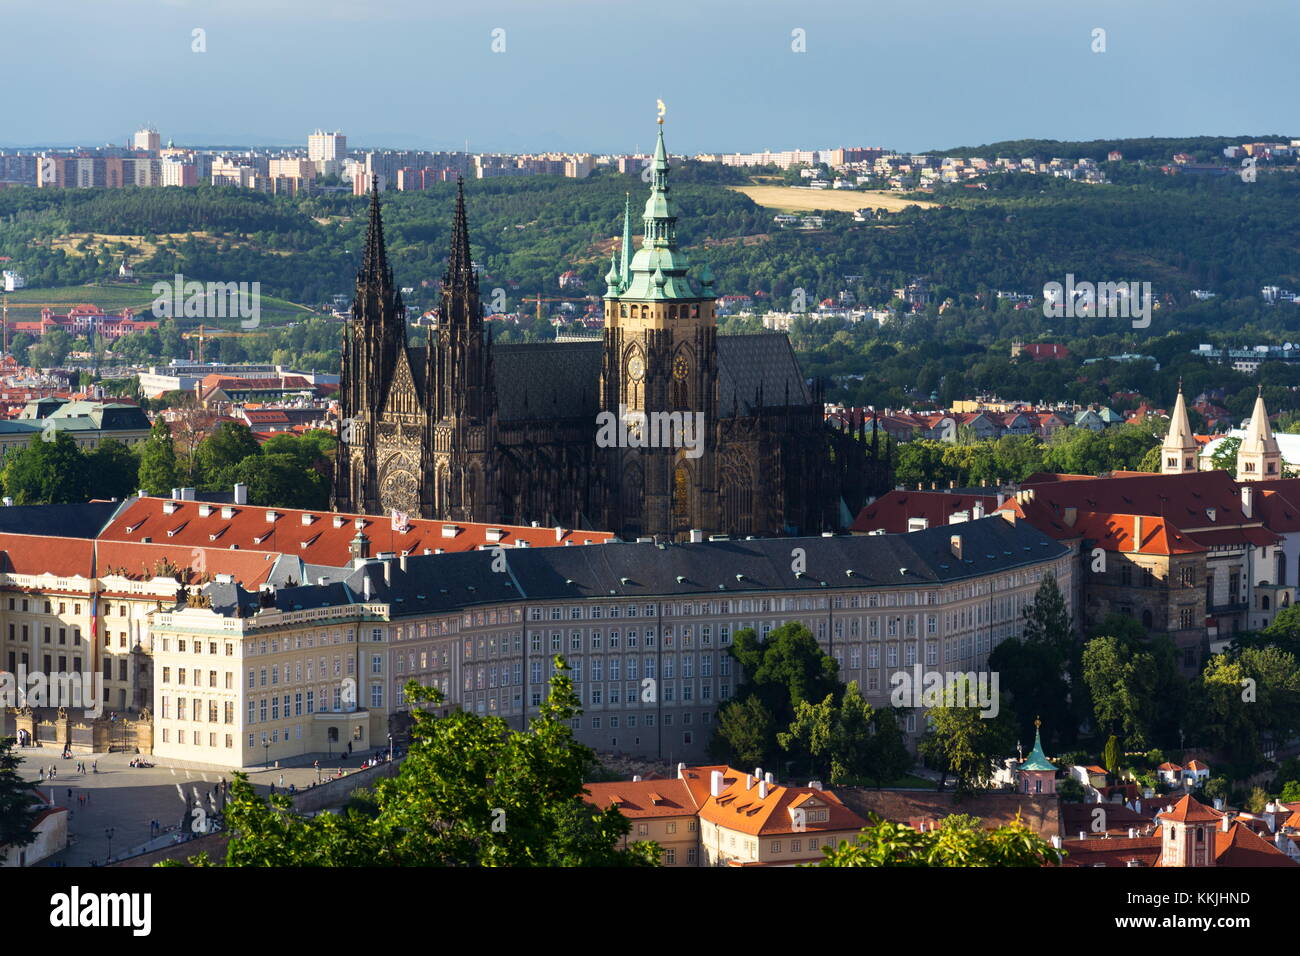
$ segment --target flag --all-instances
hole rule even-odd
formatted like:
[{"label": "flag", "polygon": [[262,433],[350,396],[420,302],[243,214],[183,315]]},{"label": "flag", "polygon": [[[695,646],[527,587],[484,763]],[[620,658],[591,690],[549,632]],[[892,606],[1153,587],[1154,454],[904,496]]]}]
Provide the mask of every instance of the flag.
[{"label": "flag", "polygon": [[398,511],[394,507],[391,511],[391,530],[399,532],[405,532],[409,527],[409,522],[407,514]]}]

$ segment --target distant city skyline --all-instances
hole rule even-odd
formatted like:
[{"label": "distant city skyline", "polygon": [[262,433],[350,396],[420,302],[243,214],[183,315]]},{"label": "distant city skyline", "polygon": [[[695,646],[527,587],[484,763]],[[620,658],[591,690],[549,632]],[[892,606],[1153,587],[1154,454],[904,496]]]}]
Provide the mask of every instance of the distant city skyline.
[{"label": "distant city skyline", "polygon": [[[374,9],[341,0],[226,0],[217,11],[191,0],[83,0],[58,18],[35,5],[6,12],[6,66],[11,77],[23,77],[24,96],[10,98],[0,144],[7,148],[121,144],[143,123],[186,146],[302,146],[315,128],[345,131],[350,147],[519,152],[574,151],[627,154],[652,147],[656,98],[666,101],[670,150],[682,153],[876,145],[914,152],[1026,138],[1063,139],[1287,133],[1299,127],[1290,69],[1300,10],[1244,0],[1225,13],[1207,0],[1152,0],[1135,9],[1120,0],[1100,0],[1082,8],[1050,9],[1035,0],[1010,0],[992,11],[952,0],[895,10],[845,8],[828,0],[809,0],[791,9],[748,7],[741,21],[732,6],[663,0],[648,8],[575,0],[548,3],[490,0],[464,9],[432,10],[418,0],[391,0]],[[1229,66],[1248,63],[1249,80],[1231,79]],[[192,52],[200,28],[205,52]]]}]

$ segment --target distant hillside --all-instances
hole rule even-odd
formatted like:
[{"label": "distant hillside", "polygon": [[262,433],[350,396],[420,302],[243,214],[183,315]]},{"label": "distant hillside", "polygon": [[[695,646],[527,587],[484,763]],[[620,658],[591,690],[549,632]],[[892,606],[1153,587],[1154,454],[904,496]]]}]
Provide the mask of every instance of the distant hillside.
[{"label": "distant hillside", "polygon": [[927,155],[952,156],[978,156],[991,159],[1001,157],[1050,159],[1056,157],[1067,159],[1089,158],[1100,162],[1105,161],[1110,150],[1119,150],[1126,161],[1168,161],[1174,153],[1222,155],[1223,148],[1249,142],[1289,142],[1292,135],[1274,134],[1244,134],[1235,136],[1160,137],[1100,140],[1076,142],[1041,139],[1004,141],[976,146],[965,146],[929,151]]}]

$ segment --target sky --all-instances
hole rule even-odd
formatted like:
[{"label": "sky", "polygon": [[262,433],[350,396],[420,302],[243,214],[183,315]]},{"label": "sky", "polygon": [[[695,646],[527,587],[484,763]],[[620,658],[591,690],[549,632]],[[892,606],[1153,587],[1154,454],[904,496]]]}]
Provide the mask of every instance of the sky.
[{"label": "sky", "polygon": [[0,73],[8,93],[0,120],[0,147],[124,145],[134,129],[149,123],[179,146],[302,145],[315,127],[344,131],[350,147],[625,153],[651,148],[658,99],[664,100],[667,143],[674,153],[878,145],[912,152],[1025,138],[1080,140],[1151,136],[1300,134],[1295,67],[1300,5],[1292,0],[906,0],[900,4],[872,0],[479,0],[455,4],[427,0],[0,0]]}]

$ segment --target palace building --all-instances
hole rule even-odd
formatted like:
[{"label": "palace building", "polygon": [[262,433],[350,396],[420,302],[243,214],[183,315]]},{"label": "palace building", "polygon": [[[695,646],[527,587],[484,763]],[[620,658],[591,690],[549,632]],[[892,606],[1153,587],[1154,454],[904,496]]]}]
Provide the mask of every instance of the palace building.
[{"label": "palace building", "polygon": [[642,244],[633,250],[630,206],[625,212],[622,238],[606,276],[604,338],[600,341],[494,345],[482,318],[462,186],[458,191],[451,245],[436,321],[425,347],[408,345],[404,304],[386,257],[378,191],[373,189],[367,242],[343,349],[340,400],[345,426],[335,474],[333,505],[339,511],[407,514],[431,519],[606,528],[626,536],[688,537],[691,530],[735,536],[810,533],[836,529],[868,496],[889,487],[888,468],[864,433],[827,428],[819,388],[808,385],[785,334],[718,335],[713,280],[707,265],[694,272],[677,240],[677,214],[670,198],[669,167],[661,126],[653,161],[651,192],[644,209]]}]

